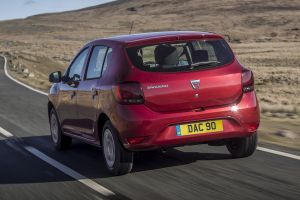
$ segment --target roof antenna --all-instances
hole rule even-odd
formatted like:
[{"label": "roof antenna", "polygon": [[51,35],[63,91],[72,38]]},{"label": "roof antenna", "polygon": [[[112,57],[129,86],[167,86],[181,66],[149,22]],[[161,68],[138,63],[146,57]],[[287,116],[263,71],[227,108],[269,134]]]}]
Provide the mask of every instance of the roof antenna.
[{"label": "roof antenna", "polygon": [[134,25],[134,21],[132,21],[129,34],[133,33],[132,32],[132,30]]}]

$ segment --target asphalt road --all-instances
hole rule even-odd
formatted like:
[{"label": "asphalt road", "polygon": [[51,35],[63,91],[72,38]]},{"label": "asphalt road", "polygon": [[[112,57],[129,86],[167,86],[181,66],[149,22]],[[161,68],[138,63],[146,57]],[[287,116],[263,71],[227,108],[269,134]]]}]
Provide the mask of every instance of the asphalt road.
[{"label": "asphalt road", "polygon": [[[3,70],[4,60],[0,56],[0,126],[15,136],[7,138],[0,132],[0,200],[31,200],[56,199],[70,200],[101,199],[106,198],[89,187],[70,177],[27,151],[24,147],[31,146],[66,166],[110,190],[116,194],[112,199],[134,199],[139,200],[168,199],[172,200],[183,199],[265,199],[284,199],[300,199],[300,164],[299,160],[260,151],[256,151],[254,155],[248,158],[238,159],[232,159],[224,147],[212,147],[205,145],[188,146],[170,150],[166,154],[146,153],[136,156],[132,173],[123,176],[113,177],[106,172],[100,149],[76,141],[69,150],[60,152],[54,150],[49,135],[49,129],[47,115],[47,97],[32,91],[12,81],[5,76]],[[299,155],[299,152],[280,148],[272,145],[270,148],[284,151]]]}]

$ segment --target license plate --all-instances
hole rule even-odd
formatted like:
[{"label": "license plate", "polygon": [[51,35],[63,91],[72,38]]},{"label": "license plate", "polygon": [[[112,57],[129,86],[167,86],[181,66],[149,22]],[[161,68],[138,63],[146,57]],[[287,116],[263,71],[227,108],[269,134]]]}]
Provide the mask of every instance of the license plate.
[{"label": "license plate", "polygon": [[176,132],[177,136],[182,136],[200,134],[207,133],[222,132],[223,130],[223,121],[221,120],[212,120],[210,121],[206,121],[191,123],[176,125]]}]

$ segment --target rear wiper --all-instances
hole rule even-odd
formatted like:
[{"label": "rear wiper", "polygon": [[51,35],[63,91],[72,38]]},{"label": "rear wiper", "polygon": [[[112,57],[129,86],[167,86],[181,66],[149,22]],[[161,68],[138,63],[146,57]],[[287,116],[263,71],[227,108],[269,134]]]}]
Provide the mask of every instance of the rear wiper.
[{"label": "rear wiper", "polygon": [[207,62],[202,62],[192,63],[190,64],[190,68],[198,67],[203,66],[209,66],[213,64],[218,64],[221,62],[217,61],[205,61]]}]

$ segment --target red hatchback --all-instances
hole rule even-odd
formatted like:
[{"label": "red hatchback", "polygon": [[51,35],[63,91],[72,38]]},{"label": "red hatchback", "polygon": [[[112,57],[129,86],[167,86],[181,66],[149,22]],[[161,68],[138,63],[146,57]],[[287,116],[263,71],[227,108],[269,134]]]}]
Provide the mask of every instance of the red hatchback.
[{"label": "red hatchback", "polygon": [[201,32],[158,32],[120,36],[96,40],[89,43],[82,48],[63,75],[59,72],[55,72],[50,75],[49,80],[54,83],[50,90],[48,107],[52,139],[57,149],[65,148],[71,144],[71,138],[77,138],[94,145],[101,146],[107,168],[111,173],[116,175],[131,172],[133,161],[133,152],[202,143],[213,145],[226,145],[230,153],[235,157],[245,157],[250,155],[255,151],[257,142],[257,130],[260,119],[258,102],[255,94],[253,73],[238,62],[229,46],[221,36],[213,33]]}]

